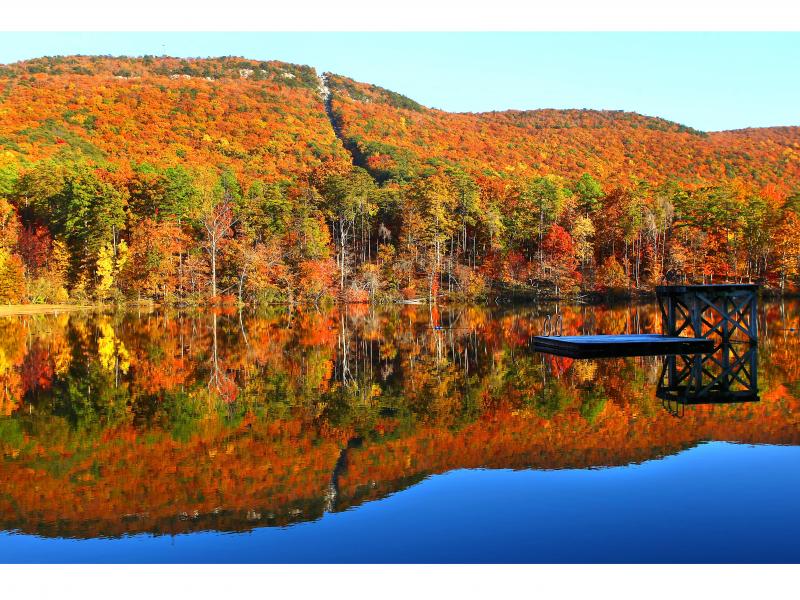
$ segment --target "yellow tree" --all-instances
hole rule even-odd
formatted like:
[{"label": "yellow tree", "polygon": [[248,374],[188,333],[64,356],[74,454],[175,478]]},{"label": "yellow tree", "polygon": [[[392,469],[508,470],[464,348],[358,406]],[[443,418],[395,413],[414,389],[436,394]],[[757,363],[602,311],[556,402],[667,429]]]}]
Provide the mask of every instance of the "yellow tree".
[{"label": "yellow tree", "polygon": [[785,289],[786,281],[800,274],[800,219],[796,213],[789,210],[775,232],[774,239],[774,251],[776,258],[776,264],[780,279],[781,290]]},{"label": "yellow tree", "polygon": [[120,271],[125,267],[128,257],[128,248],[126,242],[123,240],[116,245],[116,252],[113,244],[108,243],[101,247],[98,256],[96,266],[96,279],[95,294],[98,300],[102,301],[108,299],[109,296]]},{"label": "yellow tree", "polygon": [[575,217],[570,232],[573,240],[575,257],[579,260],[583,268],[592,257],[594,252],[593,239],[595,232],[595,228],[590,218],[580,215]]},{"label": "yellow tree", "polygon": [[457,207],[458,199],[449,178],[443,174],[438,173],[429,177],[416,180],[407,191],[403,214],[403,224],[406,240],[415,246],[421,259],[421,265],[427,274],[429,302],[435,302],[441,273],[443,250],[446,246],[446,242],[453,236],[457,229]]},{"label": "yellow tree", "polygon": [[17,242],[19,229],[19,221],[15,209],[4,198],[0,198],[0,301],[7,303],[20,303],[25,297],[26,291],[23,262],[14,251]]}]

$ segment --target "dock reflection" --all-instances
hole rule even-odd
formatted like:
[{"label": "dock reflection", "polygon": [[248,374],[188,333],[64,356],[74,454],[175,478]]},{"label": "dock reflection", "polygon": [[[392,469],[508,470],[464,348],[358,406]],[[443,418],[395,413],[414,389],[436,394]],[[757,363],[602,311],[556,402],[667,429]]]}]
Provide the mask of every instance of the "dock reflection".
[{"label": "dock reflection", "polygon": [[720,342],[713,353],[703,354],[665,356],[656,392],[666,410],[676,416],[683,416],[686,405],[742,403],[759,401],[757,376],[758,350],[757,345]]}]

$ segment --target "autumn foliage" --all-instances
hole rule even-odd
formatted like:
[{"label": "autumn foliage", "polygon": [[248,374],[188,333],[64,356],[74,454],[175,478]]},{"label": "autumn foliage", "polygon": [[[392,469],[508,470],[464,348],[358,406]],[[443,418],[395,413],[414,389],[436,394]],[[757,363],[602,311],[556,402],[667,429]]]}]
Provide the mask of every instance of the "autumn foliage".
[{"label": "autumn foliage", "polygon": [[665,281],[756,281],[780,291],[796,291],[800,274],[798,224],[800,205],[800,128],[788,127],[705,133],[657,118],[616,111],[545,110],[458,114],[427,108],[397,93],[299,65],[236,58],[196,59],[68,56],[41,58],[0,67],[0,302],[153,302],[169,304],[237,303],[319,303],[332,300],[355,303],[461,301],[501,296],[558,297],[596,293],[637,294]]},{"label": "autumn foliage", "polygon": [[[800,326],[797,303],[767,305],[760,317],[765,333],[759,346],[759,402],[691,406],[677,419],[654,396],[662,359],[657,357],[580,361],[531,353],[529,337],[542,332],[555,307],[495,311],[479,308],[416,307],[379,311],[346,305],[340,310],[283,310],[247,317],[226,309],[198,316],[149,312],[90,317],[81,313],[55,317],[31,316],[3,320],[0,332],[0,528],[57,537],[116,536],[140,532],[167,534],[205,529],[241,530],[313,519],[327,511],[342,510],[402,489],[431,474],[461,468],[559,469],[625,465],[663,457],[708,440],[800,445],[798,337],[783,334]],[[658,330],[660,318],[653,306],[613,308],[560,306],[564,334]]]}]

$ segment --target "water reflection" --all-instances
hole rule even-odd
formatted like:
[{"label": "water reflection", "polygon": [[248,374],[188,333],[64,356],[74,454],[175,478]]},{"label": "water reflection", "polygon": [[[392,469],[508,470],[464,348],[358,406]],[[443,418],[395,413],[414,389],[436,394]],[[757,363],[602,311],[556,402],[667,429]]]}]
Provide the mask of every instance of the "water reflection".
[{"label": "water reflection", "polygon": [[662,399],[664,408],[676,416],[683,416],[686,405],[709,404],[717,404],[759,401],[758,390],[758,347],[756,345],[720,344],[715,353],[705,354],[666,356],[664,360],[657,390],[657,396]]},{"label": "water reflection", "polygon": [[[580,361],[531,352],[530,337],[540,334],[554,307],[490,310],[473,307],[437,309],[416,306],[383,310],[349,306],[341,312],[276,310],[259,314],[221,313],[191,315],[154,312],[18,317],[0,322],[0,529],[49,536],[89,538],[144,532],[166,534],[204,530],[238,531],[315,519],[327,512],[346,510],[413,485],[430,475],[460,468],[560,469],[628,465],[669,455],[706,440],[799,445],[800,365],[797,355],[798,304],[767,304],[760,313],[761,352],[736,350],[726,359],[718,352],[704,359],[647,357]],[[660,316],[652,305],[612,308],[559,306],[557,313],[564,333],[634,333],[660,330]],[[747,381],[760,386],[760,403],[684,406],[680,422],[661,407],[661,389],[671,389],[671,401],[745,391]],[[717,371],[728,363],[722,379]]]}]

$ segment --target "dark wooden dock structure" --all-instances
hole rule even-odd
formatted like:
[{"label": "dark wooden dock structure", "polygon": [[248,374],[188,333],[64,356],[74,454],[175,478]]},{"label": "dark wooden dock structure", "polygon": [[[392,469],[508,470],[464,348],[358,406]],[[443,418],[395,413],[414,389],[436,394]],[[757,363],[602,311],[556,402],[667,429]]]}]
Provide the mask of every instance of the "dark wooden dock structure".
[{"label": "dark wooden dock structure", "polygon": [[666,332],[677,335],[685,331],[714,340],[714,347],[710,352],[699,354],[684,354],[666,357],[656,393],[667,410],[680,417],[686,405],[705,404],[721,404],[759,401],[758,391],[757,314],[757,285],[724,284],[708,286],[671,286],[658,289],[660,306]]},{"label": "dark wooden dock structure", "polygon": [[693,338],[661,335],[657,334],[639,334],[633,335],[557,336],[534,336],[534,350],[574,358],[590,358],[700,353],[713,350],[715,342],[706,338]]},{"label": "dark wooden dock structure", "polygon": [[696,337],[706,337],[718,334],[723,340],[743,339],[756,344],[758,335],[757,318],[757,296],[758,286],[754,284],[715,284],[704,285],[657,286],[656,292],[664,324],[664,334],[672,336],[677,336],[687,329]]},{"label": "dark wooden dock structure", "polygon": [[753,345],[757,343],[757,285],[747,284],[717,284],[704,285],[659,286],[656,290],[663,323],[663,334],[603,335],[575,336],[537,336],[533,338],[534,349],[543,352],[576,358],[620,357],[624,356],[716,354],[722,347],[744,342]]}]

